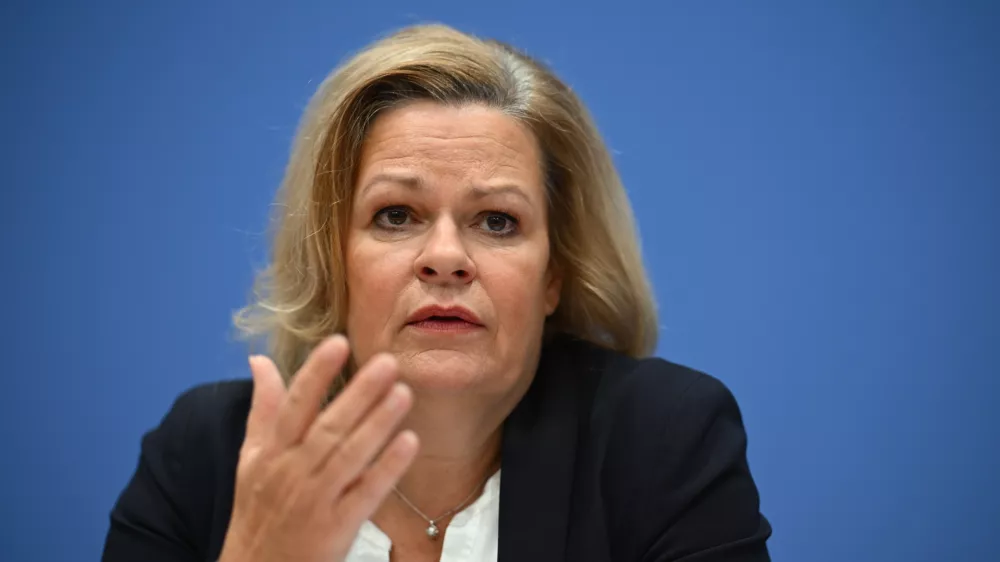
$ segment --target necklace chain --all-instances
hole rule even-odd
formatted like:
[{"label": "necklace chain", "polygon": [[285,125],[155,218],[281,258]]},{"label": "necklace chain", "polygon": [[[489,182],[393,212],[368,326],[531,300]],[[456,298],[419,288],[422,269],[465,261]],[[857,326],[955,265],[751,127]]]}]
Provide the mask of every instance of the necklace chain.
[{"label": "necklace chain", "polygon": [[427,536],[433,540],[438,536],[439,532],[436,523],[465,507],[479,489],[486,484],[486,483],[492,475],[486,478],[479,486],[475,487],[465,499],[455,507],[438,516],[437,518],[430,518],[415,505],[394,485],[393,490],[400,499],[419,516],[428,522],[428,527],[426,531]]}]

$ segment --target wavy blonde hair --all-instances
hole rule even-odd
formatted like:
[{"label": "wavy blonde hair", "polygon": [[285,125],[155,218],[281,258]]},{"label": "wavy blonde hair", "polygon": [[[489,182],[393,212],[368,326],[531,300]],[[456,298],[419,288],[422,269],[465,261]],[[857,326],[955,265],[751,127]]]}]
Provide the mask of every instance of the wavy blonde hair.
[{"label": "wavy blonde hair", "polygon": [[523,122],[537,137],[545,158],[551,254],[564,279],[559,307],[547,320],[546,334],[566,333],[633,356],[651,354],[657,339],[657,313],[642,259],[630,205],[611,158],[586,108],[572,91],[542,64],[506,44],[474,37],[440,24],[409,27],[379,40],[334,70],[317,89],[302,118],[275,206],[270,264],[256,277],[253,302],[235,315],[235,323],[245,336],[266,338],[270,354],[286,379],[294,375],[313,347],[327,335],[344,331],[348,298],[343,250],[360,152],[367,130],[378,113],[409,100],[426,99],[445,104],[483,104]]}]

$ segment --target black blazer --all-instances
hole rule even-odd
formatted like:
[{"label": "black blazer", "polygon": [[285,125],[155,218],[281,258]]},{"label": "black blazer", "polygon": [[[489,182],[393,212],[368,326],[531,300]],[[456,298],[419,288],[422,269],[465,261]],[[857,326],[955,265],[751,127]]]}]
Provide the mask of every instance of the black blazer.
[{"label": "black blazer", "polygon": [[[768,561],[769,522],[759,513],[759,498],[746,461],[746,437],[737,403],[724,385],[710,376],[660,359],[633,359],[578,340],[560,336],[545,345],[536,378],[504,425],[499,525],[499,562]],[[188,562],[216,560],[220,552],[230,516],[236,467],[252,393],[252,380],[199,385],[180,396],[157,428],[144,435],[137,469],[112,510],[103,555],[104,562]]]}]

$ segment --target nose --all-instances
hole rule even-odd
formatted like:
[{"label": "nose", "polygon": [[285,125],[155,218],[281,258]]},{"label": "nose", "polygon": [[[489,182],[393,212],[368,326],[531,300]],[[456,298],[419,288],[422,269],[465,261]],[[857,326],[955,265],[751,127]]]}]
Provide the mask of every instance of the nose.
[{"label": "nose", "polygon": [[425,245],[414,264],[416,276],[424,282],[439,285],[460,285],[470,283],[476,276],[476,268],[464,244],[457,226],[453,221],[443,218],[438,220],[429,234]]}]

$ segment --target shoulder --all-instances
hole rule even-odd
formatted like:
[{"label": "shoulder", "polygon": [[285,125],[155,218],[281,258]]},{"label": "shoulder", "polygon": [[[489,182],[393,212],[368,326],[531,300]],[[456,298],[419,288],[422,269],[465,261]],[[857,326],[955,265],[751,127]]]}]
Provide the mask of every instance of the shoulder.
[{"label": "shoulder", "polygon": [[175,476],[178,482],[189,485],[185,488],[194,493],[201,486],[211,481],[217,486],[231,484],[245,434],[247,417],[250,409],[253,387],[252,379],[242,379],[205,383],[189,388],[179,395],[158,426],[145,435],[142,445],[143,456],[159,455],[163,461],[182,468]]},{"label": "shoulder", "polygon": [[765,543],[771,529],[759,511],[759,496],[746,460],[747,437],[738,404],[728,387],[712,375],[660,358],[632,358],[585,343],[576,351],[590,375],[590,406],[586,422],[588,447],[600,467],[599,486],[613,544],[617,544],[615,559],[667,560],[694,553],[717,553],[715,560],[767,560]]},{"label": "shoulder", "polygon": [[654,433],[658,433],[660,437],[668,433],[675,439],[684,436],[684,429],[694,429],[720,415],[740,415],[735,398],[727,386],[719,379],[707,373],[660,358],[634,359],[629,370],[604,372],[597,399],[615,402],[620,414],[634,417]]},{"label": "shoulder", "polygon": [[[591,426],[594,432],[606,434],[607,467],[620,466],[623,474],[632,470],[647,470],[651,463],[658,464],[660,473],[685,469],[688,463],[697,462],[697,458],[714,463],[726,458],[730,461],[743,458],[747,443],[747,439],[740,408],[732,392],[721,380],[707,373],[660,358],[618,359],[614,367],[604,369],[595,390],[590,415]],[[682,483],[675,479],[674,486]]]},{"label": "shoulder", "polygon": [[172,454],[191,453],[193,449],[227,449],[220,446],[225,443],[241,445],[245,430],[246,418],[249,412],[253,384],[250,379],[221,381],[201,384],[189,388],[179,394],[157,425],[143,436],[143,453],[150,449]]},{"label": "shoulder", "polygon": [[253,384],[250,379],[204,383],[187,389],[177,397],[158,425],[144,437],[144,446],[153,444],[148,442],[152,440],[176,453],[183,449],[188,453],[193,449],[206,449],[219,452],[227,451],[242,444],[252,396]]},{"label": "shoulder", "polygon": [[[695,453],[696,447],[707,447],[739,454],[747,445],[741,412],[733,393],[720,379],[699,370],[658,357],[636,358],[577,339],[561,338],[552,349],[550,363],[558,363],[561,381],[556,384],[563,389],[574,387],[581,400],[580,419],[585,441],[605,457],[605,469],[620,466],[622,471],[639,470],[650,462],[679,462]],[[714,441],[705,441],[709,435]]]},{"label": "shoulder", "polygon": [[252,382],[248,379],[202,384],[188,389],[179,395],[158,424],[143,435],[138,462],[129,482],[120,494],[110,514],[111,524],[105,543],[105,560],[146,559],[151,552],[203,557],[218,550],[231,507],[235,470],[243,440],[252,391]]},{"label": "shoulder", "polygon": [[715,413],[738,410],[735,398],[727,386],[716,377],[693,368],[658,357],[635,358],[580,340],[567,340],[560,343],[563,355],[573,363],[574,376],[586,388],[585,395],[590,402],[589,409],[594,422],[610,421],[609,417],[619,421],[623,418],[633,419],[647,430],[653,430],[673,424],[690,422],[694,418],[710,417]]},{"label": "shoulder", "polygon": [[234,468],[245,433],[246,421],[251,402],[253,383],[249,378],[205,383],[191,387],[179,394],[158,424],[143,436],[141,447],[142,460],[171,473],[171,477],[178,483],[188,483],[195,487],[209,476],[218,476],[220,468],[224,476],[231,464]]},{"label": "shoulder", "polygon": [[179,395],[164,419],[165,422],[174,418],[185,418],[190,423],[232,425],[237,429],[244,424],[249,410],[252,396],[253,384],[251,379],[237,379],[200,384],[187,389]]}]

